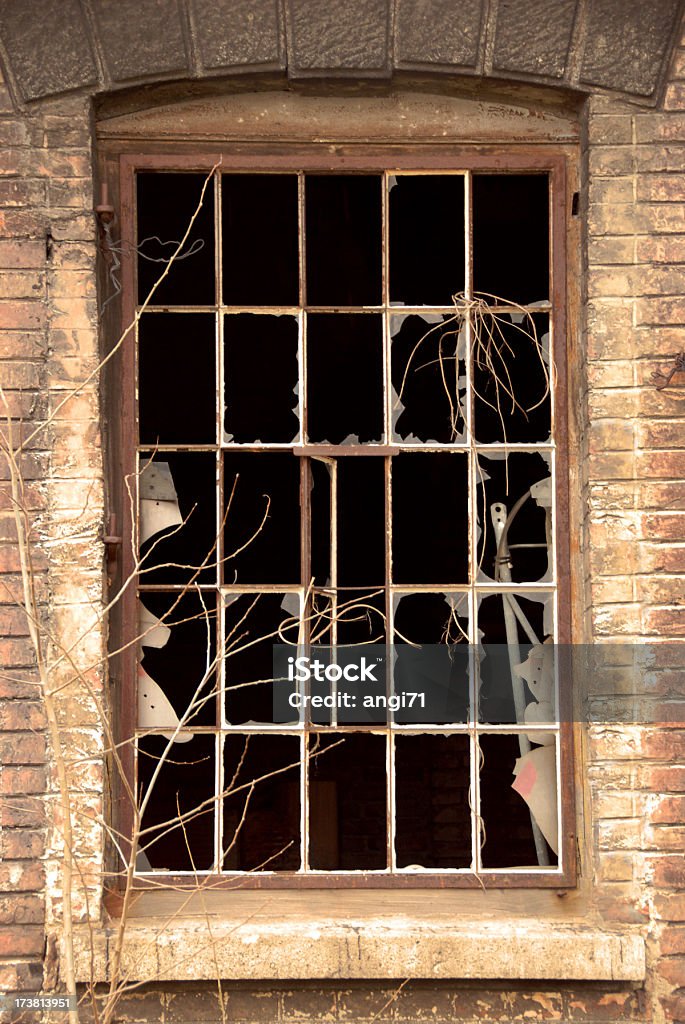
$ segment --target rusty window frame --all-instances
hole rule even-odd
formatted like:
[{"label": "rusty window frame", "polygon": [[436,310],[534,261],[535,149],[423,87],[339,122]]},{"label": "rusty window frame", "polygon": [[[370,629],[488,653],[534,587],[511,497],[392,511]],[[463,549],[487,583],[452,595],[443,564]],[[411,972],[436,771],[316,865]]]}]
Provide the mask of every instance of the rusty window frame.
[{"label": "rusty window frame", "polygon": [[[556,528],[555,541],[558,644],[571,642],[568,516],[568,472],[566,390],[567,289],[566,285],[567,155],[551,146],[519,147],[508,151],[495,147],[451,147],[425,145],[376,148],[357,145],[348,147],[287,146],[250,144],[226,152],[190,153],[125,153],[118,159],[122,238],[135,237],[135,172],[155,170],[206,172],[220,162],[216,175],[233,171],[323,171],[385,173],[400,172],[510,173],[545,172],[550,179],[550,266],[552,270],[551,317],[555,371],[554,456],[556,463]],[[562,705],[559,711],[558,776],[560,780],[561,831],[558,869],[519,868],[472,871],[359,871],[246,873],[228,872],[211,876],[211,887],[239,885],[249,888],[404,887],[499,887],[565,888],[575,883],[575,826],[571,713]],[[137,444],[136,427],[136,347],[130,338],[115,371],[124,384],[121,388],[122,412],[110,433],[121,473],[130,480],[135,477]],[[136,679],[135,649],[120,654],[120,672],[125,696],[118,711],[121,738],[135,735]],[[131,323],[136,309],[134,260],[126,253],[122,260],[122,324]],[[124,642],[137,631],[136,595],[130,586],[123,597],[119,639]],[[156,872],[137,876],[136,885],[142,888],[167,884],[181,887],[193,883],[186,873]],[[125,836],[132,822],[132,811],[120,786],[115,791],[115,816]],[[133,745],[125,742],[121,749],[125,769],[130,779],[135,777]],[[124,539],[133,536],[130,504],[124,500],[120,511]],[[125,579],[133,568],[133,553],[125,542],[120,568]],[[299,445],[303,465],[315,454],[325,454],[322,446]],[[377,450],[387,464],[400,445],[386,444],[385,451]],[[514,731],[490,726],[480,731]],[[476,593],[472,582],[466,588],[454,588]],[[561,701],[570,701],[569,693],[561,693]],[[216,588],[218,613],[221,588]],[[251,587],[252,592],[269,587]],[[214,306],[217,316],[223,308]]]}]

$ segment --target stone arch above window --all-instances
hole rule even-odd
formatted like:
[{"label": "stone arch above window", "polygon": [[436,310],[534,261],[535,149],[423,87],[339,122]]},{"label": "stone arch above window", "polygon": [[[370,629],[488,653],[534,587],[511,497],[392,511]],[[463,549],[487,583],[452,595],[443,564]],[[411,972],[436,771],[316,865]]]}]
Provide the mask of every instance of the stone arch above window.
[{"label": "stone arch above window", "polygon": [[4,0],[0,7],[0,37],[6,74],[21,102],[79,90],[93,95],[143,83],[176,80],[194,82],[247,72],[283,72],[290,78],[390,78],[397,70],[551,84],[583,92],[607,90],[626,94],[647,103],[656,103],[684,8],[683,0],[456,0],[291,0],[272,0],[76,0]]}]

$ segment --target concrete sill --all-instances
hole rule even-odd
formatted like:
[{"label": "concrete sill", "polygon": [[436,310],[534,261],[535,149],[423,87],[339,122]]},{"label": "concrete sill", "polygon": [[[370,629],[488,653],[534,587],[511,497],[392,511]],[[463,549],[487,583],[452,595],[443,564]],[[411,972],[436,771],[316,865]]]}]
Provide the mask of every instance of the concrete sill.
[{"label": "concrete sill", "polygon": [[[640,982],[645,978],[645,944],[640,934],[572,924],[545,923],[536,918],[497,922],[468,920],[432,921],[409,915],[361,915],[344,921],[328,917],[295,918],[275,914],[238,920],[213,916],[176,918],[132,918],[126,929],[122,968],[130,981],[234,980],[385,979],[530,979]],[[79,925],[76,941],[76,972],[80,981],[107,981],[116,930],[113,923],[91,930]]]}]

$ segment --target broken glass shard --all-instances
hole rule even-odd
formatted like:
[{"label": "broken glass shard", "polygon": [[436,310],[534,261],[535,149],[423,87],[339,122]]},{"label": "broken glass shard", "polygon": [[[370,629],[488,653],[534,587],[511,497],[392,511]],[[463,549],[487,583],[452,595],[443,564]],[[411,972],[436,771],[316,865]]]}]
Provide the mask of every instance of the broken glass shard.
[{"label": "broken glass shard", "polygon": [[[536,867],[543,861],[551,865],[557,864],[556,789],[556,770],[555,747],[535,747],[526,756],[521,753],[519,734],[506,735],[481,735],[479,739],[481,754],[480,783],[480,809],[484,824],[481,857],[484,868]],[[540,858],[536,845],[533,820],[549,840],[540,837],[544,856]]]},{"label": "broken glass shard", "polygon": [[[209,577],[216,578],[216,461],[213,453],[167,453],[160,459],[152,459],[152,453],[142,453],[140,483],[141,505],[141,551],[144,583],[186,583],[192,578],[205,583]],[[170,527],[175,527],[167,536],[160,537],[159,532]]]}]

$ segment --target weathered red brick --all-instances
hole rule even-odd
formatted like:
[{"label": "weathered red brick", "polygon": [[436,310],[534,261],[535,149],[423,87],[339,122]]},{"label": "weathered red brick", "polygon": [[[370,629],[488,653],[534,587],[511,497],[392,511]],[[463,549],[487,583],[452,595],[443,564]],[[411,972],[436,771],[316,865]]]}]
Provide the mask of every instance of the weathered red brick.
[{"label": "weathered red brick", "polygon": [[45,792],[47,781],[45,768],[41,766],[5,766],[0,776],[0,793],[14,795],[40,794]]},{"label": "weathered red brick", "polygon": [[45,710],[42,704],[38,702],[14,701],[0,701],[0,730],[8,732],[41,730],[45,728],[46,724]]},{"label": "weathered red brick", "polygon": [[5,828],[40,828],[44,826],[46,821],[46,809],[44,801],[40,797],[30,796],[12,797],[0,796],[0,825]]},{"label": "weathered red brick", "polygon": [[37,859],[43,856],[46,845],[45,834],[41,831],[34,831],[23,829],[6,830],[0,834],[0,855],[4,861],[16,860],[25,861]]},{"label": "weathered red brick", "polygon": [[0,891],[36,891],[42,889],[45,883],[45,873],[42,863],[30,861],[16,861],[18,862],[0,864]]},{"label": "weathered red brick", "polygon": [[0,897],[0,925],[19,924],[37,924],[43,922],[45,914],[44,900],[39,894],[11,894]]},{"label": "weathered red brick", "polygon": [[46,744],[44,735],[29,733],[13,733],[11,734],[0,734],[0,762],[4,764],[28,765],[33,764],[44,764],[46,760]]},{"label": "weathered red brick", "polygon": [[19,928],[0,928],[0,957],[14,957],[19,958],[42,955],[44,943],[44,932],[42,927],[24,924]]}]

